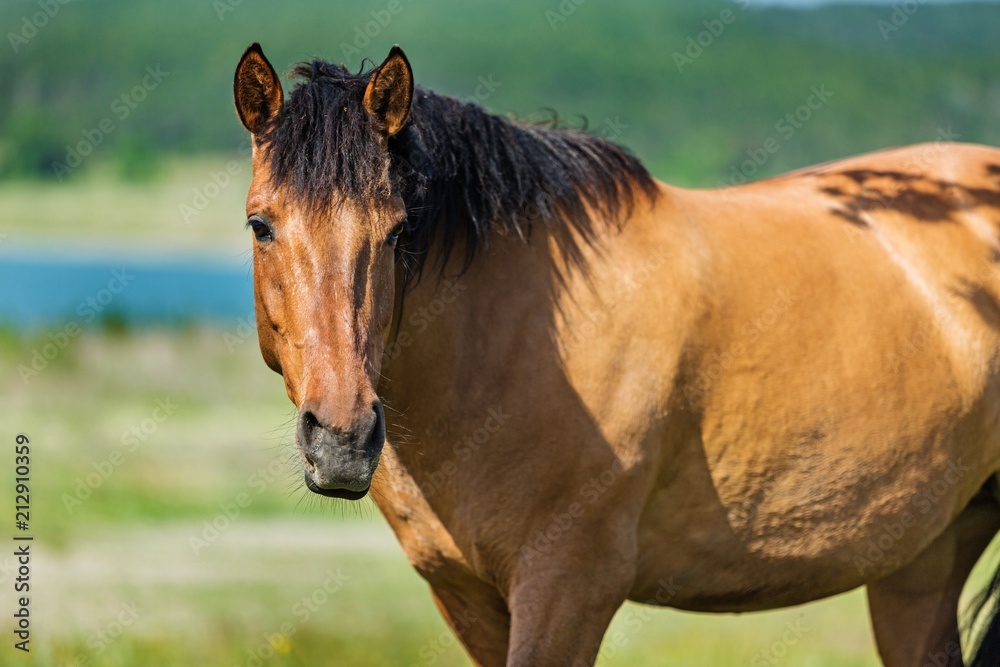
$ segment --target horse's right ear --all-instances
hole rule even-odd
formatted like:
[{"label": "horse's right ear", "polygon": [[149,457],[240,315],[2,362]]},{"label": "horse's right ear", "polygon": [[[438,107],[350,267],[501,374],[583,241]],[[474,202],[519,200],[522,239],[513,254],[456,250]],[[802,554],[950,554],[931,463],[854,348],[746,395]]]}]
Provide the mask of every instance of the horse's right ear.
[{"label": "horse's right ear", "polygon": [[405,124],[410,112],[414,89],[413,75],[411,67],[402,49],[395,44],[385,60],[372,74],[363,96],[363,108],[376,122],[382,132],[387,136],[395,135]]},{"label": "horse's right ear", "polygon": [[237,66],[234,78],[234,98],[237,112],[244,127],[253,134],[259,134],[279,112],[283,103],[283,93],[279,78],[274,69],[264,55],[259,43],[253,43],[244,52]]}]

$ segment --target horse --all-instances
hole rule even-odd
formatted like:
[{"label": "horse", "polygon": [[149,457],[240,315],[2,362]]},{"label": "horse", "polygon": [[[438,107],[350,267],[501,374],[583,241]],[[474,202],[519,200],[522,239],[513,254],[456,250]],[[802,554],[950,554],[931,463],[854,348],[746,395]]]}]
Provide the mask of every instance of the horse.
[{"label": "horse", "polygon": [[867,154],[736,187],[688,190],[657,181],[630,152],[599,136],[553,124],[524,122],[415,86],[411,64],[397,45],[379,66],[357,72],[320,60],[298,64],[287,101],[278,75],[256,42],[239,59],[233,83],[237,114],[252,138],[252,179],[247,199],[259,344],[264,363],[280,375],[298,412],[294,436],[309,491],[352,501],[370,493],[451,628],[476,665],[590,665],[611,619],[625,600],[695,611],[737,613],[797,605],[865,586],[877,649],[886,667],[1000,665],[999,573],[959,620],[962,585],[1000,526],[1000,150],[982,146],[940,142]]}]

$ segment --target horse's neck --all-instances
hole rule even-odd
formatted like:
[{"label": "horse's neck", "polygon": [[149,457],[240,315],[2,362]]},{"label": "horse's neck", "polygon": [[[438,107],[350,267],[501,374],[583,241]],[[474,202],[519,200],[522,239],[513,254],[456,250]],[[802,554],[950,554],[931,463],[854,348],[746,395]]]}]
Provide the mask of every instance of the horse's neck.
[{"label": "horse's neck", "polygon": [[[381,392],[404,408],[413,400],[438,412],[470,410],[469,404],[493,391],[486,385],[511,381],[512,368],[529,352],[540,363],[559,365],[560,356],[555,339],[561,308],[581,297],[589,298],[596,284],[612,277],[602,273],[617,264],[637,262],[641,268],[662,265],[661,251],[645,241],[649,229],[662,229],[662,217],[671,217],[672,206],[665,196],[651,209],[642,203],[623,226],[601,222],[592,226],[588,239],[563,222],[536,226],[527,241],[513,234],[496,234],[487,249],[482,249],[468,269],[463,272],[464,248],[459,242],[442,274],[432,249],[423,277],[405,297],[386,352]],[[624,228],[631,241],[621,242]],[[606,253],[616,254],[610,265]]]},{"label": "horse's neck", "polygon": [[[552,260],[544,233],[538,233],[529,242],[506,236],[494,238],[489,249],[481,251],[469,268],[463,272],[464,247],[458,246],[442,273],[438,271],[438,264],[432,252],[422,279],[404,296],[387,350],[383,374],[387,379],[386,390],[393,391],[392,385],[424,384],[428,377],[416,374],[432,359],[435,364],[454,365],[463,360],[466,367],[471,363],[484,370],[501,361],[497,352],[531,312],[535,318],[543,317],[550,291]],[[459,380],[468,370],[455,368]]]}]

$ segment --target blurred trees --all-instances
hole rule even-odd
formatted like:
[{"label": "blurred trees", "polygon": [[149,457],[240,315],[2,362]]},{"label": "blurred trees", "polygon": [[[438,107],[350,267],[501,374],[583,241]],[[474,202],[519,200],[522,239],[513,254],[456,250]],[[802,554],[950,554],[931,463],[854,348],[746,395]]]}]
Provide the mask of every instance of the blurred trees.
[{"label": "blurred trees", "polygon": [[[379,62],[393,42],[405,47],[421,85],[524,117],[550,114],[549,107],[578,126],[617,128],[615,138],[643,157],[657,176],[681,184],[711,186],[731,181],[743,163],[771,138],[780,145],[751,176],[757,178],[820,161],[892,145],[936,140],[943,132],[964,141],[1000,144],[1000,4],[916,5],[910,15],[888,5],[835,5],[809,11],[757,6],[748,0],[698,2],[631,0],[615,3],[575,0],[472,2],[461,0],[375,0],[369,4],[304,0],[285,3],[239,0],[116,3],[111,0],[11,0],[0,5],[5,41],[0,53],[0,178],[71,178],[103,162],[127,178],[154,176],[157,161],[163,155],[236,151],[245,136],[231,107],[231,76],[240,53],[251,41],[260,41],[279,72],[286,72],[294,62],[317,56],[360,68],[363,56]],[[827,104],[785,140],[778,124],[807,101],[813,86],[825,86],[832,94]],[[170,74],[135,103],[149,66]],[[79,145],[93,149],[68,174],[58,168]],[[107,118],[115,125],[96,145],[94,131]],[[43,5],[59,8],[44,21],[35,20]],[[136,104],[121,118],[122,96]],[[481,80],[495,82],[484,96]],[[686,52],[692,43],[699,44],[693,59]]]}]

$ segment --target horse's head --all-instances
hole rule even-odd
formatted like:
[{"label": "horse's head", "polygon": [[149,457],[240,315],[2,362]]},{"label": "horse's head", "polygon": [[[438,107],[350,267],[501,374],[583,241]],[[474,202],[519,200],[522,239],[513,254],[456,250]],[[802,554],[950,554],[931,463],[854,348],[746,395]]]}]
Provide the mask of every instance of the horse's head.
[{"label": "horse's head", "polygon": [[341,68],[301,65],[297,72],[306,79],[285,102],[280,80],[256,43],[241,56],[234,78],[235,104],[242,123],[252,133],[253,177],[247,199],[247,226],[252,230],[255,307],[261,353],[268,366],[283,376],[288,394],[298,409],[296,438],[309,490],[328,496],[355,499],[367,494],[385,439],[385,420],[376,387],[394,305],[394,250],[405,216],[403,200],[390,183],[388,141],[407,122],[413,93],[412,71],[403,52],[395,46],[384,63],[367,76],[351,75]]}]

